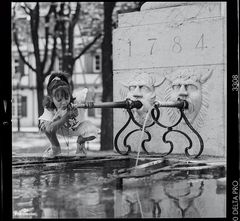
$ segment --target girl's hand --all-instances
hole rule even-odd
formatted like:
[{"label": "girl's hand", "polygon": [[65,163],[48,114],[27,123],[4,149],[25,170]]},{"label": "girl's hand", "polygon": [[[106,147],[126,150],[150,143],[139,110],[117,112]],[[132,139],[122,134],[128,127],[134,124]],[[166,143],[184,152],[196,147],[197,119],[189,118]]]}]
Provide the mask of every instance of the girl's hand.
[{"label": "girl's hand", "polygon": [[62,118],[67,112],[67,110],[65,110],[59,109],[55,114],[54,119],[53,117],[53,121],[56,121]]},{"label": "girl's hand", "polygon": [[76,107],[72,107],[68,110],[68,114],[69,118],[77,117],[78,115],[78,109]]},{"label": "girl's hand", "polygon": [[86,102],[88,101],[85,102],[86,108],[93,108],[94,107],[94,103],[95,102],[91,101]]},{"label": "girl's hand", "polygon": [[87,108],[93,108],[94,104],[94,100],[95,94],[94,90],[90,90],[90,88],[87,93],[85,101],[85,106],[86,104]]}]

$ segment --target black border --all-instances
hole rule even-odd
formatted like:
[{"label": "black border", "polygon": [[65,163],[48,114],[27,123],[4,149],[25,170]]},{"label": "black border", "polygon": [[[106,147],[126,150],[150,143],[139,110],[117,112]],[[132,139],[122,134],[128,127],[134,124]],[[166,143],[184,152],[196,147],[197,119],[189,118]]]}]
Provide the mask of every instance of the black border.
[{"label": "black border", "polygon": [[[239,92],[233,90],[232,84],[233,76],[237,74],[239,78],[239,51],[238,53],[239,47],[238,43],[239,39],[238,31],[239,29],[238,19],[239,14],[238,14],[237,10],[239,10],[239,0],[237,1],[228,1],[227,4],[227,216],[229,220],[233,220],[234,216],[232,207],[234,206],[233,201],[233,183],[238,182],[238,198],[239,196],[239,177],[240,173],[239,154],[239,131],[238,124],[239,126],[238,111],[238,99]],[[238,214],[238,218],[240,219],[240,214]],[[238,210],[239,208],[239,202],[238,204]]]},{"label": "black border", "polygon": [[[1,220],[7,220],[12,219],[12,184],[11,152],[12,139],[11,118],[11,58],[11,2],[5,1],[1,3],[0,24],[1,30],[0,34],[1,50],[1,66],[4,67],[1,71],[0,90],[1,91],[0,108],[1,120],[0,124],[1,142],[0,148],[1,152]],[[3,105],[3,100],[7,100],[7,113],[4,112]],[[4,125],[3,122],[7,122]]]},{"label": "black border", "polygon": [[[1,4],[0,22],[1,26],[0,41],[2,46],[1,49],[1,64],[5,68],[1,69],[0,91],[1,91],[0,102],[1,126],[0,124],[1,134],[1,143],[0,147],[1,153],[1,220],[5,220],[12,219],[12,181],[11,152],[12,138],[11,115],[11,38],[11,1],[3,1]],[[232,90],[232,75],[239,75],[238,42],[239,38],[238,31],[238,18],[239,0],[222,1],[227,3],[227,220],[232,220],[233,217],[232,212],[232,186],[233,181],[239,181],[240,170],[239,157],[239,131],[238,124],[239,126],[238,113],[238,92]],[[7,100],[7,113],[4,112],[3,104],[2,100]],[[3,125],[3,122],[7,122],[8,123]],[[217,220],[226,220],[224,219],[214,219]]]}]

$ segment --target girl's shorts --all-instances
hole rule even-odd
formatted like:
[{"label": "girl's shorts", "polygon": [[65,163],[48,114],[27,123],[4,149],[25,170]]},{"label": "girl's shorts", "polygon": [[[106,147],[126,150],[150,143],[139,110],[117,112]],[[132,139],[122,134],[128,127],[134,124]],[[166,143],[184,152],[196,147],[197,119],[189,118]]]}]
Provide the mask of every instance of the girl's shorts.
[{"label": "girl's shorts", "polygon": [[77,136],[88,137],[93,136],[97,137],[97,135],[99,132],[99,130],[92,122],[88,121],[82,121],[77,127],[73,129],[64,127],[62,127],[57,130],[57,134],[61,135],[62,136],[69,136],[67,137]]}]

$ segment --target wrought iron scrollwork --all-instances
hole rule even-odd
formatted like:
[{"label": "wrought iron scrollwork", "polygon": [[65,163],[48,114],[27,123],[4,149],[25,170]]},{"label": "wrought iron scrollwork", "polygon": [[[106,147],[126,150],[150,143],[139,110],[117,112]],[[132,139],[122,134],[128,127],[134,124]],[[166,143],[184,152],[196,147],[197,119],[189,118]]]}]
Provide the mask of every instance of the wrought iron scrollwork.
[{"label": "wrought iron scrollwork", "polygon": [[[199,154],[197,154],[194,156],[192,156],[195,158],[199,157],[203,151],[204,147],[204,143],[202,138],[198,132],[194,129],[188,120],[183,111],[182,109],[181,112],[183,118],[188,126],[193,132],[194,133],[195,133],[198,138],[200,145],[200,149],[198,153]],[[185,148],[185,153],[187,157],[193,157],[188,153],[188,151],[192,146],[192,145],[189,147]]]},{"label": "wrought iron scrollwork", "polygon": [[[127,144],[127,141],[130,136],[131,135],[136,132],[138,131],[142,131],[143,125],[142,125],[138,122],[136,120],[130,108],[126,110],[128,111],[129,117],[125,125],[120,129],[115,138],[114,142],[116,151],[121,154],[123,155],[127,155],[131,150],[131,145]],[[133,123],[139,127],[139,128],[129,132],[125,137],[123,141],[123,144],[126,149],[127,147],[127,150],[125,151],[121,151],[118,146],[118,139],[120,135],[126,128],[130,122],[132,120]],[[148,154],[150,153],[146,150],[145,145],[146,142],[150,142],[152,137],[149,131],[147,130],[146,129],[154,125],[155,124],[154,120],[150,125],[146,125],[144,129],[144,132],[147,134],[148,138],[143,140],[141,144],[142,149]],[[159,113],[158,112],[157,117],[159,117]]]},{"label": "wrought iron scrollwork", "polygon": [[[151,128],[155,124],[168,130],[162,135],[162,141],[169,144],[170,148],[168,152],[161,155],[162,156],[166,156],[173,152],[174,146],[173,142],[167,139],[167,134],[174,132],[178,133],[184,136],[188,141],[189,145],[185,149],[185,155],[190,158],[196,158],[200,156],[204,148],[204,144],[202,138],[198,132],[194,129],[188,120],[184,113],[184,109],[188,107],[187,101],[183,100],[179,100],[178,102],[170,104],[169,103],[161,104],[155,104],[153,109],[151,111],[151,115],[153,122],[149,125],[144,128],[144,132],[147,134],[148,138],[143,140],[141,144],[142,149],[148,154],[150,153],[146,150],[145,143],[150,142],[152,137],[147,128]],[[136,103],[134,103],[130,100],[125,100],[128,104],[126,109],[129,115],[129,117],[125,125],[120,129],[115,138],[114,142],[116,151],[123,155],[127,155],[131,150],[131,146],[127,142],[128,138],[134,133],[138,131],[142,131],[143,127],[139,122],[137,122],[131,110],[136,107]],[[178,108],[180,113],[178,120],[174,124],[169,126],[159,122],[160,112],[159,107],[165,107]],[[200,144],[200,148],[199,152],[195,155],[190,155],[188,151],[193,147],[193,143],[190,137],[184,132],[173,128],[177,126],[183,119],[186,124],[194,134],[196,134]],[[120,134],[124,131],[131,121],[139,128],[128,133],[123,140],[123,145],[126,149],[125,151],[121,151],[118,146],[118,141]],[[138,109],[141,106],[138,102]]]}]

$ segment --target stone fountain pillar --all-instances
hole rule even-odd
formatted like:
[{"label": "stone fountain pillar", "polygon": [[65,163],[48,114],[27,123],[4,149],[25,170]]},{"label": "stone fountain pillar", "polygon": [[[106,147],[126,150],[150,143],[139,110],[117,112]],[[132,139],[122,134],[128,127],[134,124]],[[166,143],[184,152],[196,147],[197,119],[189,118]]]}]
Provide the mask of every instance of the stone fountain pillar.
[{"label": "stone fountain pillar", "polygon": [[[149,88],[155,94],[154,99],[161,101],[174,101],[179,97],[187,100],[190,104],[189,109],[185,113],[192,125],[202,137],[204,142],[204,150],[202,154],[206,154],[218,156],[225,156],[226,150],[226,39],[226,2],[221,2],[148,2],[143,4],[141,11],[123,14],[119,14],[118,21],[118,28],[113,31],[113,63],[114,101],[125,99],[132,84],[146,84],[148,89],[142,90],[141,94],[147,93]],[[146,144],[146,149],[150,152],[161,153],[169,150],[169,144],[165,144],[162,140],[162,135],[166,130],[155,125],[148,129],[152,136],[152,141]],[[167,136],[175,143],[173,153],[183,153],[188,144],[186,139],[178,133],[172,133]],[[160,121],[170,126],[177,119],[178,113],[175,109],[161,108]],[[114,112],[114,131],[115,135],[128,119],[124,111],[117,108]],[[193,143],[192,154],[199,150],[195,137],[182,121],[176,128],[192,135]],[[132,136],[130,143],[133,151],[137,151],[139,142],[140,132]],[[129,125],[128,131],[134,130],[135,125]]]}]

